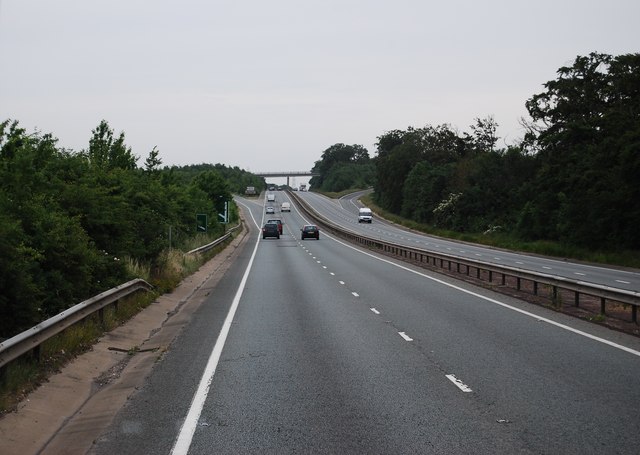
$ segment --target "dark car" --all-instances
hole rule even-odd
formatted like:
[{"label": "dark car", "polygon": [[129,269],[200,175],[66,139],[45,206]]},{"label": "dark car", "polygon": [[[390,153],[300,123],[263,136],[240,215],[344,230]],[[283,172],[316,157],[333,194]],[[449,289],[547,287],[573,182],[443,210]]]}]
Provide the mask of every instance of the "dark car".
[{"label": "dark car", "polygon": [[262,235],[264,240],[268,237],[274,237],[277,239],[281,238],[280,237],[280,232],[277,223],[267,223],[263,226],[262,231]]},{"label": "dark car", "polygon": [[266,223],[274,223],[278,225],[278,229],[280,234],[282,235],[283,231],[282,222],[280,219],[270,219],[266,221],[268,222]]},{"label": "dark car", "polygon": [[301,230],[301,239],[303,240],[306,238],[314,238],[318,240],[319,240],[319,228],[315,225],[304,225],[302,229]]}]

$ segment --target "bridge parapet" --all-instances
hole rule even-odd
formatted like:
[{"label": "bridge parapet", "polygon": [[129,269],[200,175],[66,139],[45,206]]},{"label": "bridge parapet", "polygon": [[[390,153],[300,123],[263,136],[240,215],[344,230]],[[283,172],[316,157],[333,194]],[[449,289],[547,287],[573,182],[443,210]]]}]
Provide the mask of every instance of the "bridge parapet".
[{"label": "bridge parapet", "polygon": [[320,174],[316,172],[304,171],[279,171],[275,172],[257,172],[253,174],[262,177],[306,177],[319,176]]}]

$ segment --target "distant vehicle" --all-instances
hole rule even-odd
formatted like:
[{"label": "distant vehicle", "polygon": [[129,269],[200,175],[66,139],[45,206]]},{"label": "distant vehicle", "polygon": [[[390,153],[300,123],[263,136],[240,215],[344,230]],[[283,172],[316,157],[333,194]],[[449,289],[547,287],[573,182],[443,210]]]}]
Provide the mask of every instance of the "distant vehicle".
[{"label": "distant vehicle", "polygon": [[269,189],[269,191],[274,191],[276,190],[275,186],[270,186]]},{"label": "distant vehicle", "polygon": [[280,234],[282,235],[283,231],[282,222],[280,219],[270,219],[265,223],[273,223],[278,225],[278,229]]},{"label": "distant vehicle", "polygon": [[305,184],[300,184],[299,187],[299,191],[306,191],[307,187],[307,185]]},{"label": "distant vehicle", "polygon": [[266,206],[265,213],[268,214],[274,214],[275,212],[275,211],[274,207],[268,206],[267,208]]},{"label": "distant vehicle", "polygon": [[271,193],[270,193],[268,194],[267,195],[267,201],[270,202],[275,202],[275,194]]},{"label": "distant vehicle", "polygon": [[291,211],[290,204],[289,202],[283,202],[281,205],[281,212],[289,212]]},{"label": "distant vehicle", "polygon": [[280,237],[280,233],[278,229],[278,225],[275,223],[267,223],[263,226],[262,231],[262,235],[264,240],[268,237],[274,237],[277,239],[281,238]]},{"label": "distant vehicle", "polygon": [[306,238],[314,238],[318,240],[319,240],[319,228],[315,225],[304,225],[302,229],[301,230],[301,239],[303,240]]},{"label": "distant vehicle", "polygon": [[256,195],[257,193],[255,187],[251,186],[247,186],[245,191],[245,195]]},{"label": "distant vehicle", "polygon": [[361,223],[365,222],[370,223],[372,222],[372,213],[371,209],[364,207],[366,208],[361,208],[359,209],[358,218],[358,222]]}]

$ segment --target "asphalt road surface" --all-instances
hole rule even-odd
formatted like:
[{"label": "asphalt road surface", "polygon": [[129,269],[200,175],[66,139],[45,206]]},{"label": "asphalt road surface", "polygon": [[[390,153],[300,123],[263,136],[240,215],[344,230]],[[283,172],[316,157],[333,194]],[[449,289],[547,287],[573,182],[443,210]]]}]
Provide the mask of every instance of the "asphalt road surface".
[{"label": "asphalt road surface", "polygon": [[413,232],[375,217],[371,224],[357,222],[358,198],[362,192],[346,196],[339,200],[330,199],[316,193],[303,192],[298,194],[317,211],[330,220],[346,228],[370,237],[430,251],[472,259],[555,276],[559,276],[578,281],[592,283],[617,289],[622,289],[640,292],[640,273],[634,270],[625,270],[566,260],[562,260],[512,252],[454,241]]},{"label": "asphalt road surface", "polygon": [[[532,453],[565,454],[638,453],[640,441],[640,388],[640,340],[363,251],[321,232],[319,240],[300,240],[300,227],[307,221],[296,211],[275,214],[284,221],[284,235],[279,239],[262,239],[258,232],[265,212],[261,201],[239,200],[254,236],[186,328],[155,367],[145,386],[132,396],[106,432],[95,443],[92,454],[186,453],[197,454],[279,453],[380,454]],[[277,192],[278,204],[287,196]]]}]

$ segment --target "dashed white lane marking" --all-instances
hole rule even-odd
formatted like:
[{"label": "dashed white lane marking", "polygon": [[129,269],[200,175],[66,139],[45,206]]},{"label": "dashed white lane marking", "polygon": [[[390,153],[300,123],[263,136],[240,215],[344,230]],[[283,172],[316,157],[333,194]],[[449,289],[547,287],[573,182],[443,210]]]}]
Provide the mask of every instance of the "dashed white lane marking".
[{"label": "dashed white lane marking", "polygon": [[516,261],[516,264],[523,265],[524,265],[524,263],[519,261]]},{"label": "dashed white lane marking", "polygon": [[352,292],[352,295],[355,297],[359,297],[359,294],[355,292]]},{"label": "dashed white lane marking", "polygon": [[466,393],[472,392],[472,389],[470,388],[456,377],[455,375],[451,374],[445,376],[452,382],[462,391]]},{"label": "dashed white lane marking", "polygon": [[399,335],[406,341],[413,341],[413,339],[408,336],[405,332],[398,332]]},{"label": "dashed white lane marking", "polygon": [[374,313],[378,315],[380,315],[380,313],[377,309],[373,308],[370,308],[370,310]]},{"label": "dashed white lane marking", "polygon": [[630,282],[621,280],[614,280],[617,282],[623,284],[630,284]]},{"label": "dashed white lane marking", "polygon": [[544,266],[541,268],[548,270],[552,270],[552,268],[548,266]]},{"label": "dashed white lane marking", "polygon": [[576,275],[583,276],[587,275],[585,273],[575,272],[574,273]]},{"label": "dashed white lane marking", "polygon": [[334,272],[330,272],[331,277],[332,276],[335,276],[335,273]]},{"label": "dashed white lane marking", "polygon": [[515,307],[495,299],[490,298],[469,290],[438,279],[387,259],[381,258],[370,253],[359,249],[337,239],[333,240],[348,248],[358,252],[364,255],[406,271],[412,273],[460,292],[494,304],[526,316],[535,319],[539,322],[544,322],[548,324],[561,329],[612,347],[640,357],[640,351],[636,350],[630,348],[603,338],[590,334],[572,327],[524,310]]},{"label": "dashed white lane marking", "polygon": [[344,286],[345,282],[340,280],[339,282],[342,286],[343,284]]}]

